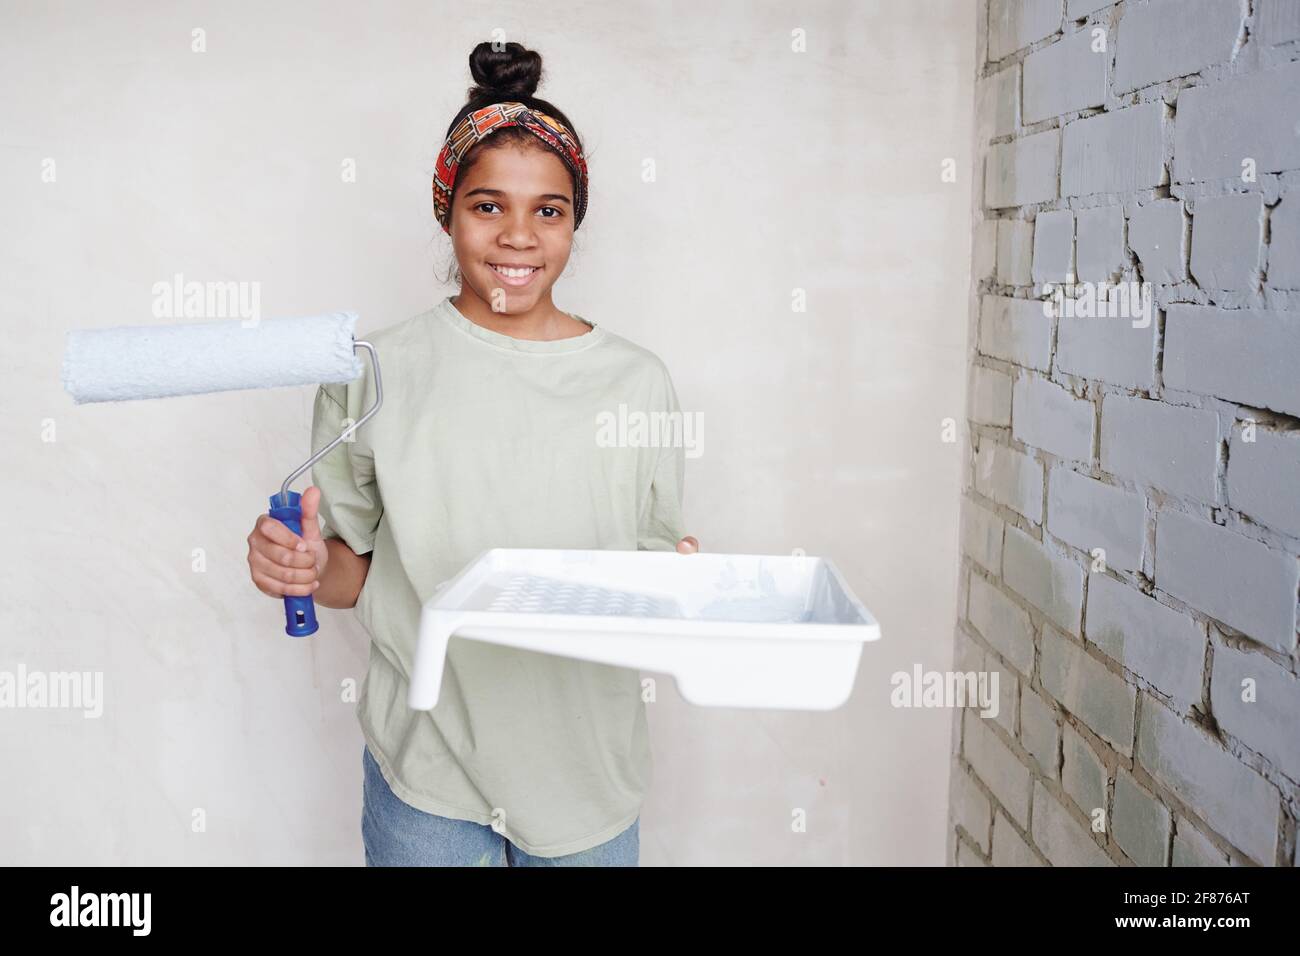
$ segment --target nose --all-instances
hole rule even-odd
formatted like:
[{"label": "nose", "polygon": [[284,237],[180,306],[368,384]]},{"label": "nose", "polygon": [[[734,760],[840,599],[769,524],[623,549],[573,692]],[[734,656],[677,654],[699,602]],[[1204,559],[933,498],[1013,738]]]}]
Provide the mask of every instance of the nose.
[{"label": "nose", "polygon": [[531,214],[524,210],[515,210],[502,220],[501,229],[498,239],[499,244],[514,249],[527,249],[535,247],[538,241]]}]

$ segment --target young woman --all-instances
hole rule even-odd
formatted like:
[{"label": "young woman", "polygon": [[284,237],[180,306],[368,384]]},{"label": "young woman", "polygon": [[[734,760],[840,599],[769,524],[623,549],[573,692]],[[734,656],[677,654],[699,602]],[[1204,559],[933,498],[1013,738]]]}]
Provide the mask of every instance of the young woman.
[{"label": "young woman", "polygon": [[[671,377],[657,356],[581,316],[561,312],[551,299],[587,207],[587,166],[574,125],[553,105],[535,97],[542,57],[514,42],[499,51],[481,42],[469,57],[475,86],[448,129],[433,181],[435,215],[452,240],[460,289],[429,311],[367,335],[381,358],[385,399],[382,411],[316,466],[303,500],[303,534],[263,515],[248,538],[252,581],[269,596],[310,594],[325,607],[353,608],[371,636],[368,671],[356,708],[366,742],[362,831],[368,865],[637,865],[639,810],[652,776],[646,717],[637,671],[471,641],[451,641],[438,706],[429,712],[408,709],[406,698],[421,608],[438,587],[491,547],[697,551],[698,542],[682,533],[683,447],[610,447],[596,436],[602,415],[680,413]],[[361,380],[319,388],[314,405],[313,448],[321,447],[359,417],[374,397],[368,364]]]}]

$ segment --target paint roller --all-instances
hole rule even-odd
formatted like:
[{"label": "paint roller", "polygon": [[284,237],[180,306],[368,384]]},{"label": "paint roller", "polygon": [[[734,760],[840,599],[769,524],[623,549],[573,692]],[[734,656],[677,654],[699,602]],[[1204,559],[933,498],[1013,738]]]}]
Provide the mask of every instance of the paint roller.
[{"label": "paint roller", "polygon": [[[375,403],[352,425],[286,477],[278,493],[271,496],[269,514],[301,536],[301,495],[288,489],[291,483],[375,414],[383,400],[378,355],[371,343],[353,338],[358,315],[348,312],[254,322],[222,321],[166,326],[136,326],[68,331],[61,380],[76,404],[160,398],[225,391],[354,381],[364,368],[355,350],[366,349],[373,367]],[[307,636],[319,630],[312,595],[283,597],[288,635],[297,637]]]}]

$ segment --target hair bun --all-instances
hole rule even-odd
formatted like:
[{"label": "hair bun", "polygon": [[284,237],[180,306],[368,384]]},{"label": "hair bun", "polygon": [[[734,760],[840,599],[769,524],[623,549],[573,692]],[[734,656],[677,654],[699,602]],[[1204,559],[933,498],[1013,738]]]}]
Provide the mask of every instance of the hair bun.
[{"label": "hair bun", "polygon": [[521,43],[511,42],[504,44],[504,49],[495,49],[492,43],[485,41],[476,45],[469,58],[470,72],[477,85],[468,90],[470,100],[496,101],[524,99],[533,96],[539,84],[542,70],[542,54],[527,49]]}]

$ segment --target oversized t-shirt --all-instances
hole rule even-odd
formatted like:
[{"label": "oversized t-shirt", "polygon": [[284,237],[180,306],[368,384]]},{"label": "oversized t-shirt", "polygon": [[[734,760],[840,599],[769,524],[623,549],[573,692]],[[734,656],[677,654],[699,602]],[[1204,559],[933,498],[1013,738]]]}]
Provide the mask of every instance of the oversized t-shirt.
[{"label": "oversized t-shirt", "polygon": [[[681,414],[669,372],[655,354],[577,315],[591,329],[574,337],[549,341],[520,340],[472,323],[448,297],[423,314],[363,336],[378,352],[384,401],[377,413],[312,468],[313,481],[320,489],[324,537],[339,537],[358,554],[374,553],[354,611],[371,637],[368,667],[356,708],[363,734],[388,784],[401,800],[425,812],[492,825],[526,853],[549,858],[578,852],[612,839],[635,821],[652,777],[648,730],[638,671],[457,638],[449,642],[439,702],[431,711],[412,710],[406,700],[422,605],[471,561],[489,548],[550,548],[672,551],[684,533],[681,505],[685,453],[681,441],[648,444],[645,429],[618,428],[638,415]],[[318,450],[358,419],[375,400],[370,361],[362,351],[363,376],[351,383],[322,385],[315,399],[311,447]]]}]

